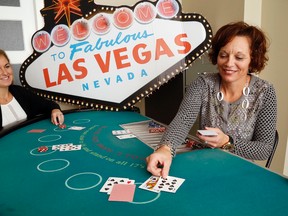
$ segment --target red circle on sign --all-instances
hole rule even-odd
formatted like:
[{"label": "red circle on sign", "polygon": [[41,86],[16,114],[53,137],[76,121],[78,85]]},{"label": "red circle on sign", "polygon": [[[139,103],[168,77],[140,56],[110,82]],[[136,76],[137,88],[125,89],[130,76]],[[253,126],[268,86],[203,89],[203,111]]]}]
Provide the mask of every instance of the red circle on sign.
[{"label": "red circle on sign", "polygon": [[132,24],[134,19],[133,14],[133,13],[129,8],[123,7],[124,8],[117,9],[113,14],[114,25],[118,28],[120,29],[124,29],[129,28]]},{"label": "red circle on sign", "polygon": [[109,18],[104,14],[102,13],[98,14],[94,17],[92,24],[92,27],[93,31],[97,34],[105,34],[110,31],[111,26]]},{"label": "red circle on sign", "polygon": [[83,40],[87,38],[90,34],[90,27],[87,20],[83,19],[79,19],[74,21],[71,27],[73,37],[77,40]]},{"label": "red circle on sign", "polygon": [[157,10],[159,15],[163,18],[171,18],[175,16],[179,11],[179,7],[178,3],[174,0],[159,0],[156,5]]},{"label": "red circle on sign", "polygon": [[40,31],[35,34],[34,35],[32,41],[33,48],[38,52],[44,52],[50,48],[51,43],[51,39],[49,33],[45,31]]},{"label": "red circle on sign", "polygon": [[55,44],[57,46],[63,46],[69,42],[70,38],[70,32],[68,26],[61,24],[59,25],[57,25],[52,29],[51,34],[51,39],[54,45]]},{"label": "red circle on sign", "polygon": [[157,15],[155,6],[151,3],[149,2],[144,2],[140,3],[135,7],[134,12],[135,17],[138,22],[146,24],[151,22],[155,19],[156,15]]}]

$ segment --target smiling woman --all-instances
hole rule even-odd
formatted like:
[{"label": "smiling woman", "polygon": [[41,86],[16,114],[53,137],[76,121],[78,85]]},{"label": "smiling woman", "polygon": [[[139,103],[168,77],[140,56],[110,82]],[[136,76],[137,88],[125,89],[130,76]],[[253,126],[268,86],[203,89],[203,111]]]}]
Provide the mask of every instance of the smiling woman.
[{"label": "smiling woman", "polygon": [[[262,30],[256,27],[241,21],[225,25],[218,30],[212,40],[212,48],[210,51],[209,56],[212,63],[217,65],[218,73],[214,73],[200,76],[188,87],[184,98],[177,114],[162,137],[161,144],[154,153],[147,158],[148,164],[147,169],[154,175],[158,175],[167,176],[172,162],[172,157],[175,156],[175,149],[184,142],[186,137],[197,118],[200,113],[200,129],[212,130],[218,135],[214,136],[206,136],[199,133],[197,135],[209,148],[220,148],[231,152],[247,159],[256,160],[267,160],[272,150],[275,137],[277,113],[277,103],[275,90],[272,84],[250,73],[253,72],[260,72],[266,64],[267,60],[267,44],[266,37]],[[156,165],[160,163],[164,165],[164,169],[159,169]]]},{"label": "smiling woman", "polygon": [[51,114],[51,122],[56,125],[63,124],[64,120],[64,116],[60,109],[59,105],[53,101],[42,98],[20,86],[13,85],[14,76],[10,61],[4,50],[0,50],[0,116],[1,128],[24,120],[29,119],[41,114]]}]

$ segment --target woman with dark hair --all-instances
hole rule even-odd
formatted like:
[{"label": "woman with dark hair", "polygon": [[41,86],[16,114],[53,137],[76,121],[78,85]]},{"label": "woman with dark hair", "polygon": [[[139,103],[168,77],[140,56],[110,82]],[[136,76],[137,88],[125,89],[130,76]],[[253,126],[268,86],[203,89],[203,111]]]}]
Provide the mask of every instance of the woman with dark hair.
[{"label": "woman with dark hair", "polygon": [[1,122],[0,129],[11,124],[16,123],[22,120],[30,119],[38,115],[42,114],[51,115],[51,122],[56,125],[64,123],[64,117],[59,105],[53,101],[41,97],[29,91],[21,86],[13,85],[13,78],[14,80],[13,70],[6,52],[0,49],[0,124]]},{"label": "woman with dark hair", "polygon": [[275,137],[277,113],[277,103],[275,89],[270,83],[256,76],[263,70],[268,60],[267,53],[267,38],[261,29],[243,22],[237,22],[228,24],[222,27],[217,31],[212,40],[212,47],[209,54],[212,64],[217,65],[218,73],[210,73],[200,76],[194,81],[190,85],[176,115],[163,135],[160,145],[156,148],[155,152],[146,158],[147,164],[147,170],[154,175],[167,177],[177,146],[183,143],[195,121],[198,115],[200,115],[200,122],[199,129],[211,130],[217,135],[211,136],[207,136],[197,133],[197,136],[208,146],[212,148],[222,148],[247,159],[256,160],[266,160],[269,156],[272,150]]}]

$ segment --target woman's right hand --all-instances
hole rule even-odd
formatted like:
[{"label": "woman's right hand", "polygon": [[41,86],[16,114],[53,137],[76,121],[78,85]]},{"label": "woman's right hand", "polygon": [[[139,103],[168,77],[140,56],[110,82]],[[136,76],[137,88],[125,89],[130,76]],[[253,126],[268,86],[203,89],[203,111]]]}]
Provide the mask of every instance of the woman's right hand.
[{"label": "woman's right hand", "polygon": [[172,161],[172,157],[170,147],[166,145],[163,145],[163,146],[156,150],[156,151],[146,158],[147,166],[147,171],[148,171],[153,175],[157,176],[161,176],[164,178],[166,178],[168,176],[170,168]]}]

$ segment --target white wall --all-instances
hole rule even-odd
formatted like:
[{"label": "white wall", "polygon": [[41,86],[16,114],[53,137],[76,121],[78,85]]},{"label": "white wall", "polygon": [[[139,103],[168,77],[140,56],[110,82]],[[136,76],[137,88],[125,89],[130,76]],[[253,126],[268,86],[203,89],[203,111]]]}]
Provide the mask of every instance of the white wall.
[{"label": "white wall", "polygon": [[19,0],[20,2],[20,7],[10,7],[6,6],[4,7],[0,7],[0,20],[17,21],[22,21],[23,38],[24,44],[24,50],[11,51],[7,51],[7,53],[9,57],[12,64],[16,64],[21,63],[32,53],[32,49],[30,41],[32,36],[36,30],[36,23],[35,19],[36,19],[35,15],[34,2],[36,0]]},{"label": "white wall", "polygon": [[[277,126],[279,133],[280,138],[278,147],[271,166],[271,169],[281,173],[284,171],[284,174],[288,176],[288,152],[287,147],[288,126],[287,122],[288,118],[288,99],[287,101],[288,84],[287,86],[288,75],[286,67],[288,48],[287,38],[288,30],[287,20],[288,20],[288,0],[262,0],[262,27],[266,32],[270,38],[269,61],[267,66],[261,77],[268,80],[274,84],[276,90],[278,103],[278,119]],[[286,153],[286,161],[284,165],[285,157]]]}]

